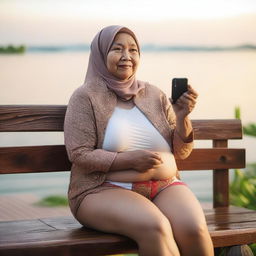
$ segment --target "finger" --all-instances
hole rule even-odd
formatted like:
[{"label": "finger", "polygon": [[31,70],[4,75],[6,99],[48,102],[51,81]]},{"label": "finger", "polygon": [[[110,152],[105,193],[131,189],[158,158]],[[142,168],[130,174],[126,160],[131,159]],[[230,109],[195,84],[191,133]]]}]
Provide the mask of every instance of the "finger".
[{"label": "finger", "polygon": [[188,93],[192,95],[196,98],[198,97],[198,94],[196,90],[191,87],[193,86],[189,85],[188,86]]},{"label": "finger", "polygon": [[183,106],[184,104],[184,98],[182,97],[180,97],[176,102],[174,105],[175,108],[175,106],[179,108]]},{"label": "finger", "polygon": [[188,113],[190,113],[194,108],[196,104],[196,100],[190,96],[186,96],[182,97],[178,102],[177,100],[177,106],[181,109],[188,110]]},{"label": "finger", "polygon": [[192,102],[192,103],[196,104],[196,97],[195,99],[192,95],[188,94],[185,94],[183,100],[183,101],[188,103]]},{"label": "finger", "polygon": [[189,93],[190,92],[186,92],[182,94],[176,102],[175,104],[179,105],[181,103],[186,103],[186,100],[194,99],[195,101],[196,97],[194,95]]},{"label": "finger", "polygon": [[154,152],[146,150],[144,151],[147,153],[147,157],[150,159],[155,160],[155,159],[159,161],[162,161],[162,159],[158,152]]},{"label": "finger", "polygon": [[163,163],[159,160],[157,159],[156,159],[151,159],[148,163],[150,167],[158,166],[159,165]]},{"label": "finger", "polygon": [[160,162],[161,164],[163,162],[161,156],[156,152],[152,153],[154,154],[154,159]]},{"label": "finger", "polygon": [[184,104],[183,106],[186,108],[193,109],[195,107],[196,103],[196,101],[194,100],[187,100]]},{"label": "finger", "polygon": [[153,167],[156,167],[161,165],[162,163],[163,165],[163,162],[159,160],[155,160],[153,164]]},{"label": "finger", "polygon": [[157,163],[162,163],[163,162],[161,157],[159,153],[157,152],[150,152],[152,159],[151,157],[152,161],[153,161]]},{"label": "finger", "polygon": [[186,91],[190,92],[190,93],[195,95],[198,96],[198,94],[196,90],[190,85],[188,85],[188,90]]},{"label": "finger", "polygon": [[177,104],[179,107],[183,107],[191,105],[195,105],[196,103],[196,99],[195,99],[191,96],[187,94],[185,95],[183,95],[179,100],[178,102],[177,100]]}]

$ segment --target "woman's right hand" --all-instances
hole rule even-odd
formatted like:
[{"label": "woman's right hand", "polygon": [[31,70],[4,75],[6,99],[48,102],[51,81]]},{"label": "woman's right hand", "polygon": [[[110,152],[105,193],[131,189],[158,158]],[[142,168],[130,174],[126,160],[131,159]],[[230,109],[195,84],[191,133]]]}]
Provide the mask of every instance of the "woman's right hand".
[{"label": "woman's right hand", "polygon": [[157,167],[163,163],[163,162],[160,155],[156,152],[154,152],[146,150],[136,150],[134,151],[126,151],[125,153],[130,156],[129,157],[131,162],[132,168],[139,172],[145,172],[151,169],[153,169]]},{"label": "woman's right hand", "polygon": [[146,150],[136,150],[132,151],[129,151],[119,152],[113,162],[109,170],[110,171],[119,171],[132,169],[138,172],[145,172],[150,170],[156,168],[163,163],[163,162],[159,153]]}]

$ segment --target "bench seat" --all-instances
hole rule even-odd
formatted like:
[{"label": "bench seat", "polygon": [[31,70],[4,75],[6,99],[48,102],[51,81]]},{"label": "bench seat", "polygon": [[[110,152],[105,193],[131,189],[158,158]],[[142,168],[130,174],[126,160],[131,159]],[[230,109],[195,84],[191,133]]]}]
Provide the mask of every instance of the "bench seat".
[{"label": "bench seat", "polygon": [[[14,256],[19,255],[35,255],[39,256],[44,255],[61,255],[65,256],[72,255],[78,256],[87,255],[102,255],[129,252],[136,252],[137,245],[131,240],[123,236],[103,233],[82,227],[71,215],[67,217],[49,218],[40,219],[0,222],[0,256],[10,255]],[[215,247],[219,247],[251,243],[256,241],[256,211],[237,207],[230,206],[204,210],[212,239]]]}]

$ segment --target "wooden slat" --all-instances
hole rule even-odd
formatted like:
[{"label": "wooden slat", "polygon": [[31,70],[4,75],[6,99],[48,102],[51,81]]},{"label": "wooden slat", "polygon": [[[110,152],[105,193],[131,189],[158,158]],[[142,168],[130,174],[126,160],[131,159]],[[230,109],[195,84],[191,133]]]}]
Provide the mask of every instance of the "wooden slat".
[{"label": "wooden slat", "polygon": [[114,235],[83,228],[81,226],[73,217],[59,217],[59,218],[32,220],[28,224],[28,221],[0,222],[0,255],[13,255],[35,255],[39,256],[44,255],[66,255],[79,256],[104,255],[118,252],[118,253],[137,250],[136,243],[130,239],[119,235]]},{"label": "wooden slat", "polygon": [[245,149],[213,148],[208,148],[204,149],[204,148],[199,149],[195,148],[192,152],[189,157],[184,160],[177,160],[178,170],[205,170],[233,168],[245,168]]},{"label": "wooden slat", "polygon": [[65,147],[62,145],[54,145],[52,146],[39,146],[17,147],[6,147],[0,148],[0,174],[13,173],[20,173],[43,172],[68,171],[70,171],[71,165],[68,159]]},{"label": "wooden slat", "polygon": [[[0,174],[9,173],[21,173],[40,172],[63,171],[70,170],[71,164],[68,159],[64,145],[55,145],[51,146],[40,146],[18,147],[6,147],[0,148]],[[212,149],[208,148],[206,149],[194,149],[191,154],[187,159],[177,161],[178,168],[181,170],[210,170],[214,169],[237,168],[244,168],[245,164],[245,149],[228,149],[218,148]]]},{"label": "wooden slat", "polygon": [[66,109],[66,105],[2,105],[0,108],[0,132],[36,131],[63,131],[63,126]]},{"label": "wooden slat", "polygon": [[201,140],[205,139],[208,140],[212,140],[233,139],[241,139],[242,137],[242,127],[241,120],[237,119],[231,119],[223,120],[221,119],[217,120],[218,119],[213,120],[209,119],[210,120],[192,120],[195,135],[195,139]]},{"label": "wooden slat", "polygon": [[[227,207],[229,204],[229,172],[228,167],[223,167],[225,168],[219,169],[214,168],[213,175],[213,206],[216,207]],[[213,142],[213,146],[214,148],[218,147],[225,148],[229,145],[227,140],[214,140]]]},{"label": "wooden slat", "polygon": [[[0,105],[0,132],[27,131],[63,131],[63,125],[66,109],[66,105]],[[192,120],[193,125],[195,133],[195,138],[200,140],[205,139],[238,139],[242,138],[241,121],[237,119],[223,120],[210,120]]]},{"label": "wooden slat", "polygon": [[205,211],[206,218],[209,230],[215,247],[219,247],[235,245],[246,244],[256,242],[256,211],[251,210],[243,208],[237,207],[231,206],[233,207],[221,207]]},{"label": "wooden slat", "polygon": [[[123,236],[94,231],[94,230],[84,228],[71,216],[65,217],[41,219],[28,221],[0,222],[0,255],[55,255],[71,255],[75,256],[86,255],[103,255],[136,251],[137,247],[135,242],[128,238]],[[248,244],[256,241],[256,220],[255,222],[256,211],[242,209],[237,207],[226,207],[228,208],[208,209],[205,212],[207,224],[215,247],[219,247],[243,244]]]}]

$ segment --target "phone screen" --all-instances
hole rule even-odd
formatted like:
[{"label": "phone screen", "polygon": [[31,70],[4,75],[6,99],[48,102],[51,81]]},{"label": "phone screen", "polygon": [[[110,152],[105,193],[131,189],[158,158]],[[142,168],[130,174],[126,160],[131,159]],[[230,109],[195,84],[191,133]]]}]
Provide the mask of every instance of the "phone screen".
[{"label": "phone screen", "polygon": [[172,100],[174,105],[176,102],[182,94],[188,90],[187,86],[188,82],[188,79],[186,78],[174,78],[172,81]]}]

